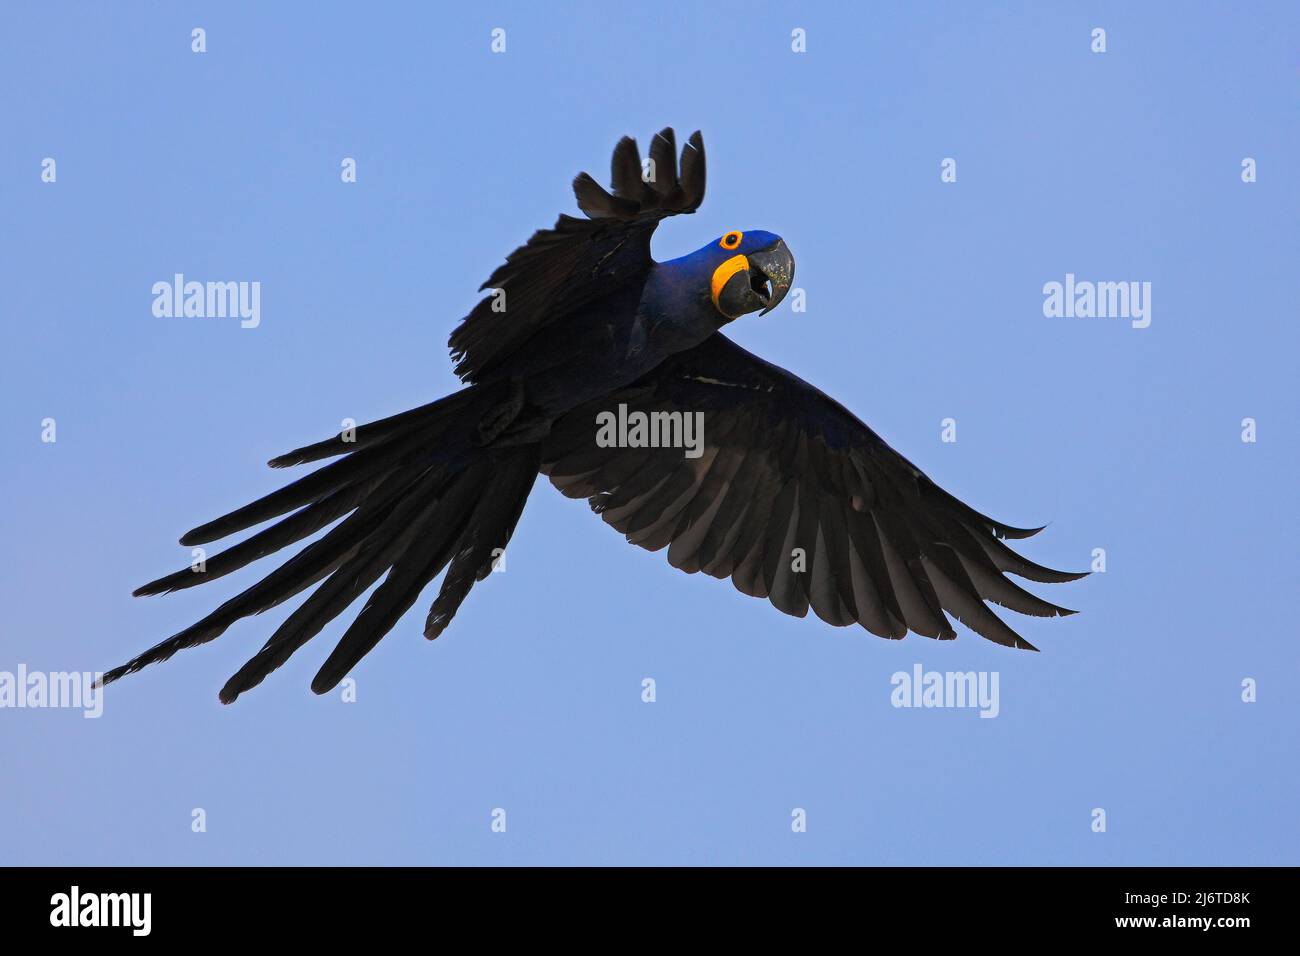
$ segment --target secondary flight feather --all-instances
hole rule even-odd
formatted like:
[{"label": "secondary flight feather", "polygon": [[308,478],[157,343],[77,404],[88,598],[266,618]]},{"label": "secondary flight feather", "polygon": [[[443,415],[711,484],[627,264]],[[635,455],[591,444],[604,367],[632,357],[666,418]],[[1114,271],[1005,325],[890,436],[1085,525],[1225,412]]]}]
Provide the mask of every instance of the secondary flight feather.
[{"label": "secondary flight feather", "polygon": [[[731,579],[736,588],[796,617],[812,612],[832,626],[857,624],[882,637],[954,638],[953,618],[998,645],[1035,649],[987,605],[1041,617],[1074,613],[1033,595],[1006,576],[1054,584],[1082,577],[1036,565],[1004,542],[1037,533],[990,519],[944,491],[845,408],[803,380],[743,350],[719,331],[741,315],[774,310],[792,286],[795,261],[782,238],[765,230],[733,229],[685,257],[660,263],[650,257],[650,240],[660,221],[698,209],[706,187],[704,145],[696,131],[679,154],[671,128],[654,136],[646,166],[634,140],[624,137],[613,151],[610,192],[583,172],[572,184],[583,218],[565,215],[510,254],[481,288],[489,292],[452,333],[448,344],[465,388],[432,403],[282,455],[269,463],[278,468],[337,458],[279,490],[190,531],[181,544],[202,545],[275,521],[208,559],[201,571],[183,569],[138,588],[136,595],[164,593],[213,581],[325,530],[283,564],[200,620],[103,676],[106,683],[218,637],[234,622],[311,592],[219,692],[226,704],[257,684],[374,587],[311,683],[316,693],[329,691],[392,629],[439,573],[444,576],[424,622],[425,637],[438,637],[508,544],[539,472],[566,496],[587,498],[593,511],[635,545],[666,552],[674,568]],[[693,453],[655,441],[611,441],[598,424],[615,411],[642,422],[698,424]]]}]

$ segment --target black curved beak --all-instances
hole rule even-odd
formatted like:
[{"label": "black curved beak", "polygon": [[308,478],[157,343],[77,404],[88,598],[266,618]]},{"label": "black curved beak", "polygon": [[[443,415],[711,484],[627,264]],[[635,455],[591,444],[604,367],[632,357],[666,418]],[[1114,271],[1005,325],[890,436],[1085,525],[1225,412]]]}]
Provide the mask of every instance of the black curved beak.
[{"label": "black curved beak", "polygon": [[794,259],[783,240],[778,240],[775,244],[767,248],[748,255],[750,288],[763,305],[760,315],[764,315],[776,308],[787,294],[793,281],[795,266]]}]

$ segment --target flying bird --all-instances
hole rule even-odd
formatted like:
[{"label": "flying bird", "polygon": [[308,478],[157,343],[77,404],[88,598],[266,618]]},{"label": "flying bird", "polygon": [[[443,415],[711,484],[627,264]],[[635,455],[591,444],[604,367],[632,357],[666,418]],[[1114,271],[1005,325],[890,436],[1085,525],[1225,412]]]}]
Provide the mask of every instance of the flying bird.
[{"label": "flying bird", "polygon": [[[782,237],[763,230],[732,229],[682,258],[656,263],[649,248],[659,222],[698,209],[705,190],[705,154],[700,132],[693,133],[678,156],[672,128],[655,135],[645,167],[634,139],[624,137],[613,152],[610,193],[584,172],[572,184],[583,218],[565,215],[510,254],[479,290],[488,293],[450,334],[449,346],[464,388],[436,401],[271,459],[275,469],[336,458],[281,489],[184,534],[182,545],[204,545],[278,518],[274,523],[207,559],[201,570],[186,568],[142,586],[135,595],[159,594],[207,583],[329,528],[273,571],[196,623],[104,675],[104,684],[221,635],[231,624],[313,589],[218,694],[226,704],[256,685],[377,583],[311,683],[316,694],[330,690],[394,627],[433,579],[446,570],[423,627],[429,640],[442,634],[475,583],[486,577],[503,554],[539,472],[566,496],[587,499],[593,511],[632,543],[652,551],[666,548],[671,566],[731,580],[737,589],[800,618],[810,610],[830,625],[856,624],[881,637],[955,638],[951,617],[998,645],[1034,649],[987,606],[986,601],[1032,616],[1073,614],[1026,591],[1005,576],[1057,584],[1083,577],[1031,563],[1004,543],[1042,530],[1011,527],[986,517],[943,490],[851,413],[809,383],[737,346],[720,331],[739,316],[773,311],[792,287],[795,263]],[[625,421],[658,423],[660,437],[682,422],[698,424],[694,450],[604,428],[615,412]]]}]

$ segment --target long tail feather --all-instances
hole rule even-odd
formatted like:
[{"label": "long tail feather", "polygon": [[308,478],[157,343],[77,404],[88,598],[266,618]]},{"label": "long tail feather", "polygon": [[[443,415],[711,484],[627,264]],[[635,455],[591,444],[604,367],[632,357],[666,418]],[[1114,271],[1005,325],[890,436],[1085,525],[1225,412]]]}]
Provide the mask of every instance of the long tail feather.
[{"label": "long tail feather", "polygon": [[472,466],[450,486],[445,499],[416,530],[411,546],[395,563],[384,581],[372,594],[318,672],[311,685],[314,693],[321,694],[333,688],[363,656],[367,654],[413,604],[423,589],[451,559],[456,543],[473,513],[475,500],[488,476],[487,470],[481,463]]},{"label": "long tail feather", "polygon": [[494,560],[503,552],[519,519],[537,474],[539,455],[537,446],[520,449],[504,460],[494,473],[485,494],[478,501],[472,518],[457,547],[439,593],[426,619],[424,635],[431,640],[439,636],[448,625],[475,582],[483,579],[492,569]]},{"label": "long tail feather", "polygon": [[318,500],[338,489],[375,476],[389,470],[414,443],[413,436],[405,436],[321,468],[262,498],[191,530],[181,538],[181,544],[188,546],[214,541]]},{"label": "long tail feather", "polygon": [[136,589],[132,596],[156,595],[192,587],[224,576],[308,536],[353,510],[380,482],[376,480],[344,487],[259,533],[207,559],[202,569],[186,568],[153,581]]},{"label": "long tail feather", "polygon": [[436,401],[396,415],[357,427],[353,433],[345,438],[342,433],[325,440],[295,449],[270,460],[268,464],[274,468],[282,468],[351,453],[370,447],[400,434],[421,430],[434,431],[450,417],[464,410],[475,397],[472,389],[465,389]]},{"label": "long tail feather", "polygon": [[[275,632],[260,651],[229,679],[218,696],[223,703],[231,703],[242,693],[261,683],[269,674],[288,660],[291,655],[346,609],[390,568],[407,547],[428,516],[439,504],[439,498],[428,500],[417,493],[411,495],[388,516],[357,553],[339,567]],[[432,476],[430,483],[441,480],[439,476]]]},{"label": "long tail feather", "polygon": [[[540,452],[535,444],[496,448],[476,445],[477,423],[497,410],[507,390],[496,386],[473,386],[443,400],[358,429],[346,458],[325,466],[282,489],[193,531],[184,540],[198,542],[224,536],[295,508],[301,509],[208,559],[203,573],[183,569],[143,586],[136,594],[152,594],[185,588],[225,575],[327,527],[324,534],[207,616],[104,675],[105,685],[187,648],[212,641],[239,619],[261,613],[313,587],[312,593],[226,683],[218,696],[227,704],[262,681],[376,583],[380,581],[311,684],[318,694],[332,687],[397,623],[426,585],[451,563],[451,569],[429,618],[442,630],[474,583],[490,570],[492,551],[508,542],[536,477]],[[337,442],[302,447],[275,461],[289,464],[338,453]]]},{"label": "long tail feather", "polygon": [[366,537],[374,522],[382,520],[392,508],[394,499],[409,482],[409,474],[399,473],[386,482],[386,490],[378,492],[350,517],[319,540],[310,544],[260,581],[223,604],[209,615],[124,664],[105,673],[101,683],[107,684],[153,663],[165,661],[179,651],[215,640],[236,620],[270,609],[318,582],[351,557]]}]

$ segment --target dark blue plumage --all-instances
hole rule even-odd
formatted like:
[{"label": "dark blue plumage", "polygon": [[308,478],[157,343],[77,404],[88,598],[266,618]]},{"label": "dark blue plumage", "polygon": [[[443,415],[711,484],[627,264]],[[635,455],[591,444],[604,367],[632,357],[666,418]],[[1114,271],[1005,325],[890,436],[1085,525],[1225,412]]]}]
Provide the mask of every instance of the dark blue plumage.
[{"label": "dark blue plumage", "polygon": [[[645,166],[632,139],[620,140],[611,163],[612,194],[583,173],[573,183],[585,219],[564,215],[511,254],[483,286],[489,293],[451,334],[449,344],[465,389],[443,399],[273,459],[275,468],[344,456],[272,494],[188,532],[182,543],[205,544],[270,520],[281,520],[207,560],[205,569],[168,574],[135,592],[152,595],[213,580],[327,528],[324,535],[208,616],[105,675],[106,683],[222,634],[232,623],[315,589],[220,691],[224,703],[253,687],[378,582],[311,685],[318,694],[332,687],[393,627],[434,577],[447,570],[423,629],[430,639],[444,631],[476,580],[483,580],[506,547],[539,471],[568,496],[580,497],[633,544],[667,553],[674,567],[732,579],[737,589],[800,617],[810,609],[831,625],[859,624],[877,635],[899,639],[910,630],[939,639],[954,637],[949,614],[997,644],[1033,648],[986,607],[986,601],[1039,617],[1068,613],[1007,581],[1007,573],[1046,583],[1079,577],[1033,564],[1001,542],[1035,533],[995,522],[943,491],[847,410],[799,378],[736,347],[719,330],[741,315],[775,309],[792,285],[795,262],[781,237],[763,230],[730,230],[682,258],[656,264],[650,256],[650,236],[665,217],[693,212],[703,198],[706,160],[698,131],[682,150],[680,168],[672,129],[656,135]],[[604,442],[596,423],[613,409],[660,427],[696,426],[693,455],[669,442]]]}]

